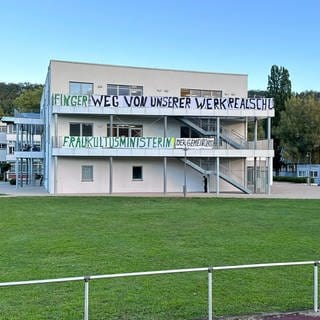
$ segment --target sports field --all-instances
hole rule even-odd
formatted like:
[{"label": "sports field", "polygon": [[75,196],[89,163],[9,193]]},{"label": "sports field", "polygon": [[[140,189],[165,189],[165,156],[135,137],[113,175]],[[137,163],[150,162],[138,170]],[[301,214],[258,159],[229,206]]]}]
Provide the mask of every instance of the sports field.
[{"label": "sports field", "polygon": [[[28,197],[4,198],[0,199],[0,239],[1,243],[0,282],[156,270],[276,262],[316,260],[320,259],[319,233],[320,219],[320,200],[235,199],[217,198],[139,198],[117,197]],[[205,319],[207,314],[207,272],[134,278],[98,280],[90,282],[90,319]],[[313,309],[313,266],[285,268],[221,271],[214,274],[213,295],[214,313],[219,316],[279,311]],[[83,315],[83,282],[60,284],[38,285],[8,288],[0,288],[0,319],[81,319]]]}]

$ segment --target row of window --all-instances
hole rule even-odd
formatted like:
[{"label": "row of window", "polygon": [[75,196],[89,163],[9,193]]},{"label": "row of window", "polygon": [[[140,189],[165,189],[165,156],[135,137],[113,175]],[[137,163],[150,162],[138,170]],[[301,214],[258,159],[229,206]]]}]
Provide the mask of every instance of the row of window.
[{"label": "row of window", "polygon": [[[139,137],[143,136],[143,129],[142,125],[138,125],[118,124],[113,124],[112,129],[112,136],[117,137]],[[70,136],[93,136],[93,124],[91,123],[70,123],[69,126],[69,130]],[[107,125],[107,136],[111,136],[110,131],[110,125]]]},{"label": "row of window", "polygon": [[[6,126],[0,126],[0,133],[15,134],[17,131],[17,125],[15,124],[9,124]],[[35,135],[41,135],[43,132],[43,126],[41,125],[32,125],[32,134]],[[30,128],[27,128],[28,125],[22,125],[21,124],[20,129],[22,132],[26,132],[28,130],[30,133]]]},{"label": "row of window", "polygon": [[[112,129],[112,137],[143,137],[143,125],[127,124],[113,124]],[[93,136],[93,123],[69,123],[69,130],[70,136]],[[199,138],[200,136],[198,132],[191,128],[186,126],[181,126],[180,131],[180,138]],[[107,136],[111,136],[110,127],[107,123]]]},{"label": "row of window", "polygon": [[180,91],[181,98],[186,96],[191,97],[205,97],[209,98],[211,97],[215,97],[217,98],[222,97],[222,91],[220,90],[208,90],[194,89],[182,88]]},{"label": "row of window", "polygon": [[[92,165],[84,165],[81,167],[82,171],[82,176],[81,178],[82,182],[93,182],[94,180],[94,176],[93,171],[94,169]],[[142,166],[133,166],[132,169],[132,180],[140,181],[143,179],[142,172]]]},{"label": "row of window", "polygon": [[318,176],[318,171],[312,171],[311,169],[310,174],[309,176],[308,171],[299,171],[298,174],[299,177],[306,177],[310,176],[312,178],[317,178]]},{"label": "row of window", "polygon": [[[143,96],[143,86],[133,85],[108,84],[107,84],[107,95],[130,96]],[[208,90],[196,89],[182,88],[180,91],[180,96],[185,97],[187,96],[192,97],[222,97],[222,90]],[[69,94],[74,95],[90,95],[94,93],[93,87],[93,83],[75,82],[70,81],[69,84]]]},{"label": "row of window", "polygon": [[[131,96],[142,96],[143,94],[143,87],[141,86],[125,85],[111,84],[107,84],[107,95]],[[73,82],[69,82],[69,94],[74,95],[89,95],[93,94],[94,90],[93,89],[93,83]]]}]

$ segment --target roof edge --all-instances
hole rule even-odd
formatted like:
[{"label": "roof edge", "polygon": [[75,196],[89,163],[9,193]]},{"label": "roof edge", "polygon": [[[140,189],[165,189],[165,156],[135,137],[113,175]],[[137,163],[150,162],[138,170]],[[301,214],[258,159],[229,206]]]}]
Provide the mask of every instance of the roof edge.
[{"label": "roof edge", "polygon": [[233,73],[215,72],[204,71],[192,70],[172,69],[168,68],[164,68],[140,67],[135,66],[117,65],[108,64],[96,63],[85,62],[71,61],[65,60],[51,59],[50,62],[50,66],[52,62],[65,63],[77,64],[86,65],[92,65],[109,67],[124,68],[138,69],[149,70],[165,71],[182,72],[183,72],[206,74],[228,75],[229,75],[245,77],[248,77],[248,74]]}]

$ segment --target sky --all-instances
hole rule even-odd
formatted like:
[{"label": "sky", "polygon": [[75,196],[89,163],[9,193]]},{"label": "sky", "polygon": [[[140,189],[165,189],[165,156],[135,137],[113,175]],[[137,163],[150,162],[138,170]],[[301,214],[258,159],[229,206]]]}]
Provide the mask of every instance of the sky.
[{"label": "sky", "polygon": [[143,67],[248,74],[248,88],[262,90],[267,88],[268,77],[272,65],[284,66],[289,71],[293,91],[320,90],[320,0],[134,0],[27,0],[0,0],[0,82],[17,82],[44,83],[50,59]]}]

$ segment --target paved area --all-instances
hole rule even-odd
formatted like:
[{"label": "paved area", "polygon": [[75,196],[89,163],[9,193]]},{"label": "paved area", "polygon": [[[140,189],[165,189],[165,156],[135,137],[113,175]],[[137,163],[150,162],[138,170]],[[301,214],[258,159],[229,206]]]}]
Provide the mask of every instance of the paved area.
[{"label": "paved area", "polygon": [[[270,195],[264,194],[252,194],[248,195],[241,193],[220,193],[218,197],[231,197],[252,198],[281,198],[286,199],[320,199],[320,186],[304,184],[298,184],[283,182],[274,182],[273,186],[272,186]],[[0,182],[0,194],[8,196],[50,196],[50,194],[45,190],[43,186],[26,185],[22,187],[19,187],[11,185],[7,182]],[[165,195],[162,193],[138,193],[122,194],[113,193],[111,196],[145,196],[164,197],[162,196],[171,197],[183,197],[183,193],[168,193]],[[207,194],[205,193],[188,193],[186,197],[217,197],[214,193]],[[96,196],[110,196],[109,194],[94,194]],[[75,196],[79,194],[69,194]],[[87,194],[89,196],[93,196],[93,194]],[[85,196],[82,193],[81,196]]]},{"label": "paved area", "polygon": [[48,193],[43,186],[36,185],[27,185],[22,187],[18,187],[14,185],[10,185],[9,182],[5,182],[1,181],[0,184],[0,195],[13,196],[44,196],[49,195]]}]

